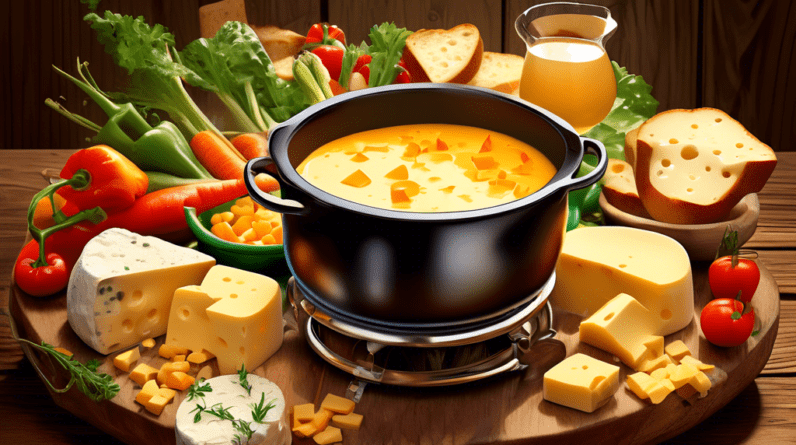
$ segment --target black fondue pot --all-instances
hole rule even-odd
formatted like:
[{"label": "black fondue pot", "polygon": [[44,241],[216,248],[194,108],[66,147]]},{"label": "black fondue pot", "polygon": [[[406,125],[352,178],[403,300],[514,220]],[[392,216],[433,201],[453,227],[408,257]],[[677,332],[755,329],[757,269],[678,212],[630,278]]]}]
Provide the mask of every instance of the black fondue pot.
[{"label": "black fondue pot", "polygon": [[[561,250],[567,219],[567,192],[593,184],[605,173],[607,157],[602,143],[578,136],[569,124],[553,114],[514,97],[480,88],[456,85],[427,83],[398,85],[366,89],[337,96],[314,105],[273,129],[269,137],[270,157],[255,158],[247,163],[245,179],[251,197],[263,206],[283,214],[284,243],[288,265],[305,297],[327,314],[371,327],[413,329],[455,329],[504,315],[527,305],[554,276],[555,265]],[[407,212],[371,207],[334,196],[308,183],[295,169],[313,151],[326,143],[353,133],[385,127],[421,123],[444,123],[478,127],[512,136],[540,150],[557,168],[557,173],[543,188],[521,199],[483,209],[435,213]],[[261,192],[254,184],[254,176],[262,171],[272,175],[280,182],[282,198]],[[584,177],[575,177],[586,150],[599,158],[598,168]]]}]

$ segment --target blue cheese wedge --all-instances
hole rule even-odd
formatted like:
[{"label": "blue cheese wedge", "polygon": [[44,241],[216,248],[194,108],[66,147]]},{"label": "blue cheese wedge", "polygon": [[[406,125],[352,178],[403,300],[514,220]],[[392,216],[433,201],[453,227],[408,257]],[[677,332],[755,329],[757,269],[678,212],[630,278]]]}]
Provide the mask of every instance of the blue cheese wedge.
[{"label": "blue cheese wedge", "polygon": [[148,338],[162,335],[166,332],[170,306],[175,290],[180,287],[200,283],[208,271],[215,263],[214,258],[194,250],[178,246],[154,237],[143,236],[120,228],[111,228],[99,234],[86,245],[71,275],[67,290],[67,308],[68,320],[72,328],[85,343],[100,353],[109,354],[128,347]]},{"label": "blue cheese wedge", "polygon": [[[197,405],[209,409],[215,406],[228,410],[234,420],[247,422],[253,433],[250,438],[242,438],[241,444],[254,445],[258,444],[281,445],[290,445],[292,440],[291,432],[288,427],[285,398],[277,385],[262,377],[250,373],[246,378],[251,387],[250,393],[239,384],[239,375],[224,375],[207,380],[212,391],[204,392],[204,397],[183,401],[178,408],[175,421],[176,445],[224,445],[234,443],[236,435],[241,435],[234,427],[232,421],[219,418],[210,414],[202,413],[198,422],[196,421]],[[253,420],[252,405],[257,405],[263,400],[263,406],[274,405],[267,412],[261,423]]]}]

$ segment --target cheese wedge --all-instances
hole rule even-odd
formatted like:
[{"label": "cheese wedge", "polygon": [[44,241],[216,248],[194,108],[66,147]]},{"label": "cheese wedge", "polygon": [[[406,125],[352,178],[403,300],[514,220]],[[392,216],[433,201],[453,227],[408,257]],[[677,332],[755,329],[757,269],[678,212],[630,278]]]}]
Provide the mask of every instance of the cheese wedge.
[{"label": "cheese wedge", "polygon": [[692,274],[689,258],[683,247],[672,238],[653,232],[626,227],[603,226],[581,228],[567,232],[556,268],[556,284],[550,296],[551,305],[587,317],[621,293],[629,294],[648,310],[657,321],[656,329],[649,333],[656,335],[667,335],[682,329],[690,323],[694,315],[694,304]]},{"label": "cheese wedge", "polygon": [[198,251],[174,245],[155,237],[142,236],[120,228],[112,228],[101,233],[87,243],[71,275],[67,291],[67,315],[70,326],[85,343],[101,354],[109,354],[136,344],[145,339],[162,335],[166,332],[169,310],[175,289],[186,285],[199,283],[215,263],[215,259]]},{"label": "cheese wedge", "polygon": [[603,178],[604,184],[602,190],[606,200],[612,205],[618,209],[627,213],[644,218],[651,219],[651,217],[644,207],[637,190],[635,183],[635,179],[631,165],[627,162],[616,159],[609,159],[606,172]]},{"label": "cheese wedge", "polygon": [[601,361],[581,353],[577,353],[567,358],[549,370],[544,374],[543,387],[543,396],[545,400],[585,412],[592,412],[604,405],[609,401],[618,388],[619,367]]},{"label": "cheese wedge", "polygon": [[206,351],[217,357],[220,374],[234,374],[243,364],[248,371],[252,371],[278,350],[282,343],[283,337],[281,289],[276,281],[263,275],[219,265],[212,268],[199,286],[188,286],[175,290],[169,318],[166,345],[183,347],[193,351]]},{"label": "cheese wedge", "polygon": [[638,129],[634,159],[634,171],[639,195],[646,209],[655,220],[678,224],[702,224],[720,221],[745,195],[760,191],[775,168],[777,161],[774,151],[752,135],[738,122],[722,111],[710,107],[691,110],[672,110],[660,113],[648,120]]}]

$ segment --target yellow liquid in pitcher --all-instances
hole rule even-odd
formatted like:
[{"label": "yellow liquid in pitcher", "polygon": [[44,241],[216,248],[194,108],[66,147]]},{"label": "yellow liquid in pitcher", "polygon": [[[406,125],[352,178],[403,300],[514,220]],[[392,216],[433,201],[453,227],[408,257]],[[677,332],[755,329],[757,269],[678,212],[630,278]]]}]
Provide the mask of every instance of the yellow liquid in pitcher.
[{"label": "yellow liquid in pitcher", "polygon": [[579,134],[584,133],[603,120],[610,111],[616,96],[616,82],[611,64],[605,51],[600,45],[585,40],[563,37],[552,37],[538,40],[526,53],[519,93],[521,98],[550,111],[562,118],[572,125]]}]

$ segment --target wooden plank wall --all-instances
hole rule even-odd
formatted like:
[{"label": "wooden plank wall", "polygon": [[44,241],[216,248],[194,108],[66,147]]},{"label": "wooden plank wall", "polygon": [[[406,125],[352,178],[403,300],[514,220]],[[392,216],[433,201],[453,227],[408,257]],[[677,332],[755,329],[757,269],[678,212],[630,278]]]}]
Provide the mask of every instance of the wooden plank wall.
[{"label": "wooden plank wall", "polygon": [[[653,94],[661,103],[659,110],[711,106],[726,111],[744,124],[753,134],[779,151],[795,151],[796,132],[796,71],[796,26],[796,6],[789,0],[591,0],[585,2],[609,7],[620,28],[606,44],[609,57],[653,85]],[[125,75],[102,50],[88,24],[82,21],[87,9],[78,0],[0,2],[0,47],[4,52],[0,69],[0,148],[81,148],[90,134],[44,106],[44,98],[59,98],[69,109],[102,124],[105,116],[76,89],[51,69],[52,64],[73,72],[77,56],[91,62],[91,72],[104,89],[119,89],[125,86]],[[466,21],[479,27],[487,50],[523,54],[525,46],[514,30],[514,19],[527,8],[544,0],[290,0],[245,0],[250,22],[257,25],[274,24],[303,34],[314,22],[327,21],[344,29],[350,43],[365,40],[371,25],[389,20],[413,30],[424,28],[449,28]],[[199,36],[198,8],[212,0],[102,0],[101,7],[125,14],[142,15],[151,23],[162,23],[176,34],[178,49]]]}]

